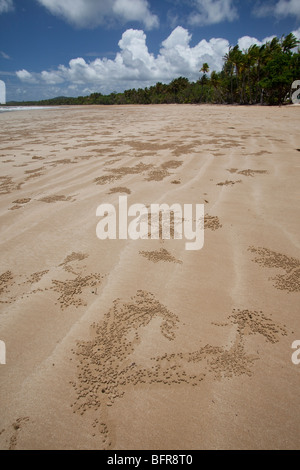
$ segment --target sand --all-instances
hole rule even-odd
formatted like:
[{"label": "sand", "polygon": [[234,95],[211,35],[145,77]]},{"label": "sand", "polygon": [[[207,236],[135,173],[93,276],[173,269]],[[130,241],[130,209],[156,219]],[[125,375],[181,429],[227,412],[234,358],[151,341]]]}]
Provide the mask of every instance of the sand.
[{"label": "sand", "polygon": [[[300,449],[300,366],[292,363],[292,342],[300,339],[299,178],[300,159],[299,107],[275,108],[215,106],[161,105],[117,107],[78,107],[14,112],[0,114],[0,227],[1,259],[0,282],[0,339],[6,343],[6,365],[0,365],[0,449],[141,449],[164,450],[221,449]],[[96,235],[96,208],[103,203],[117,204],[120,195],[127,196],[129,203],[205,204],[205,242],[202,251],[186,251],[184,240],[99,240]]]}]

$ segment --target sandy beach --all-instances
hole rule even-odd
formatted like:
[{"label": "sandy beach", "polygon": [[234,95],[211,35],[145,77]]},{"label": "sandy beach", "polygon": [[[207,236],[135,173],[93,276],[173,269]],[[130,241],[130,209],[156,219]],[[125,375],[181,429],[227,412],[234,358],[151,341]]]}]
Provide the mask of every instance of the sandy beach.
[{"label": "sandy beach", "polygon": [[[150,449],[154,450],[231,449],[300,449],[300,366],[292,363],[292,343],[300,338],[300,237],[299,191],[300,165],[299,106],[269,108],[233,106],[152,105],[148,106],[77,107],[0,113],[0,227],[1,259],[0,282],[0,339],[6,344],[6,364],[0,365],[0,449]],[[98,240],[96,208],[103,203],[117,205],[120,195],[127,196],[129,204],[205,204],[205,245],[200,251],[186,251],[184,240]]]}]

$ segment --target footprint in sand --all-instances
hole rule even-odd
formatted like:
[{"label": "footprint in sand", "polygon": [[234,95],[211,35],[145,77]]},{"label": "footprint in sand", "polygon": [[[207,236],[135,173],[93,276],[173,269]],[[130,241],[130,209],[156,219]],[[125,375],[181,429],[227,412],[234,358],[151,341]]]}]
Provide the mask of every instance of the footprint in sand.
[{"label": "footprint in sand", "polygon": [[22,198],[24,199],[20,199],[13,201],[13,205],[14,203],[15,205],[8,209],[11,210],[16,210],[21,208],[26,204],[30,202],[32,200],[29,198]]},{"label": "footprint in sand", "polygon": [[72,196],[58,195],[54,195],[50,196],[47,196],[40,199],[38,200],[41,202],[47,203],[66,202],[73,202],[77,199],[72,198],[74,197]]},{"label": "footprint in sand", "polygon": [[116,187],[114,188],[110,188],[109,194],[124,193],[128,194],[129,195],[131,194],[131,190],[125,187]]},{"label": "footprint in sand", "polygon": [[8,194],[16,190],[20,190],[22,185],[25,183],[18,183],[18,184],[14,182],[12,177],[8,176],[0,176],[0,195]]},{"label": "footprint in sand", "polygon": [[44,175],[44,167],[40,167],[40,168],[32,170],[26,170],[25,173],[26,174],[30,175],[26,177],[25,181],[27,181],[31,179],[39,177]]},{"label": "footprint in sand", "polygon": [[74,161],[70,159],[59,159],[61,160],[57,160],[49,162],[48,163],[51,167],[55,167],[59,165],[62,165],[75,164],[79,162],[75,161]]},{"label": "footprint in sand", "polygon": [[7,270],[7,271],[0,275],[0,296],[1,298],[0,303],[10,303],[11,299],[7,300],[2,300],[2,296],[5,294],[9,294],[11,286],[14,284],[14,280],[13,282],[14,277],[11,271],[9,270]]},{"label": "footprint in sand", "polygon": [[58,265],[60,266],[64,266],[74,261],[81,261],[87,258],[88,258],[89,255],[84,253],[78,252],[72,252],[70,255],[66,256],[65,260],[60,264]]},{"label": "footprint in sand", "polygon": [[109,166],[114,164],[121,160],[122,159],[112,159],[107,161],[103,164],[106,166]]},{"label": "footprint in sand", "polygon": [[160,250],[152,251],[141,251],[138,253],[146,258],[150,261],[157,263],[161,261],[166,262],[176,263],[178,264],[182,264],[184,263],[180,260],[176,259],[172,254],[165,249],[161,248]]},{"label": "footprint in sand", "polygon": [[232,181],[227,180],[224,182],[217,183],[217,186],[232,186],[236,184],[242,183],[242,180]]},{"label": "footprint in sand", "polygon": [[24,198],[22,199],[18,199],[14,201],[13,200],[13,204],[26,204],[30,202],[31,200],[31,198]]},{"label": "footprint in sand", "polygon": [[250,169],[238,171],[238,169],[232,168],[231,169],[227,169],[227,171],[231,173],[235,173],[240,175],[254,177],[255,174],[265,174],[269,173],[265,170],[254,170]]}]

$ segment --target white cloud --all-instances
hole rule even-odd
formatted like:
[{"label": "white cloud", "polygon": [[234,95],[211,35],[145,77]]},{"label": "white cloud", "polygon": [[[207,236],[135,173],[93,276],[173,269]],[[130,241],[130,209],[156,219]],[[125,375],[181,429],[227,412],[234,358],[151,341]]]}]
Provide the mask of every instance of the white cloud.
[{"label": "white cloud", "polygon": [[293,33],[299,41],[300,39],[300,26],[297,30],[293,31]]},{"label": "white cloud", "polygon": [[189,23],[193,25],[198,25],[200,26],[220,23],[224,21],[233,21],[238,19],[238,13],[236,8],[234,5],[234,0],[195,0],[195,4],[196,10],[189,17]]},{"label": "white cloud", "polygon": [[131,21],[135,20],[144,23],[146,29],[152,29],[159,26],[159,22],[158,17],[150,12],[148,2],[144,0],[116,0],[113,4],[113,11],[122,18],[127,21]]},{"label": "white cloud", "polygon": [[[276,37],[277,36],[273,35],[265,38],[261,41],[254,37],[246,36],[243,37],[238,40],[238,45],[241,50],[245,50],[249,49],[250,46],[255,44],[259,46],[263,46],[262,45],[272,41],[272,39]],[[300,27],[296,30],[291,32],[296,36],[296,38],[300,40]]]},{"label": "white cloud", "polygon": [[245,50],[249,49],[250,46],[255,44],[259,46],[261,46],[266,43],[272,41],[273,38],[277,36],[273,35],[265,38],[261,41],[254,37],[246,36],[239,38],[238,43],[239,47],[242,51]]},{"label": "white cloud", "polygon": [[259,3],[254,10],[255,15],[259,17],[270,16],[275,16],[279,18],[284,18],[288,16],[294,16],[298,19],[300,19],[300,0],[279,0],[275,3]]},{"label": "white cloud", "polygon": [[170,49],[175,48],[179,46],[184,48],[188,47],[190,41],[192,36],[189,34],[187,30],[180,26],[177,26],[172,32],[168,38],[164,41],[163,40],[162,46],[166,49]]},{"label": "white cloud", "polygon": [[204,62],[208,62],[210,69],[220,71],[223,64],[223,57],[228,50],[229,44],[227,40],[219,38],[213,38],[209,41],[201,40],[196,46],[191,48],[189,45],[191,38],[187,30],[179,26],[171,34],[162,44],[158,60],[162,67],[160,68],[173,71],[170,79],[180,75],[186,76],[188,78],[195,80],[199,77],[199,70]]},{"label": "white cloud", "polygon": [[0,0],[0,14],[3,13],[5,13],[13,10],[14,8],[13,0]]},{"label": "white cloud", "polygon": [[66,87],[72,87],[77,90],[86,88],[96,90],[106,94],[114,90],[121,91],[127,88],[137,88],[149,86],[159,81],[168,82],[181,75],[196,81],[199,77],[199,70],[204,62],[208,63],[211,70],[222,70],[223,57],[228,50],[229,44],[227,40],[213,37],[210,41],[202,40],[194,47],[190,46],[191,36],[187,30],[178,26],[162,44],[157,56],[149,52],[146,42],[146,34],[141,30],[129,29],[123,33],[122,37],[118,44],[120,49],[114,59],[100,58],[87,62],[82,58],[73,58],[67,66],[61,64],[56,70],[46,71],[39,73],[31,73],[25,70],[18,71],[17,75],[20,80],[29,83],[35,81],[40,84],[56,85],[61,84]]},{"label": "white cloud", "polygon": [[17,77],[22,81],[29,83],[37,83],[37,79],[35,78],[33,74],[24,69],[21,70],[16,72]]},{"label": "white cloud", "polygon": [[238,45],[239,47],[242,51],[247,49],[252,45],[256,44],[259,46],[263,44],[255,38],[253,37],[248,36],[244,36],[238,40]]},{"label": "white cloud", "polygon": [[130,21],[138,21],[145,25],[145,29],[151,29],[158,26],[159,22],[158,17],[151,12],[147,0],[62,0],[36,0],[53,14],[61,17],[77,27],[94,27],[102,24],[106,24],[113,21],[120,21],[124,23]]},{"label": "white cloud", "polygon": [[276,14],[279,16],[283,16],[294,15],[299,18],[300,18],[300,4],[299,0],[279,0],[279,1],[276,6]]},{"label": "white cloud", "polygon": [[55,85],[63,82],[64,80],[64,79],[54,72],[42,71],[40,75],[41,79],[45,82],[50,85]]},{"label": "white cloud", "polygon": [[0,51],[0,56],[5,59],[9,60],[10,58],[10,56],[4,52],[2,51]]}]

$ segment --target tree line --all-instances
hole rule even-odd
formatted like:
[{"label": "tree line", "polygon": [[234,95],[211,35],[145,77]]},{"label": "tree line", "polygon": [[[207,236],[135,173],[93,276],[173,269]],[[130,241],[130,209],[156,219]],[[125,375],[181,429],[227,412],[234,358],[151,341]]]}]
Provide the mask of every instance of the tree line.
[{"label": "tree line", "polygon": [[201,103],[252,105],[256,104],[279,105],[290,101],[292,81],[300,80],[300,43],[294,35],[291,33],[280,38],[275,37],[264,45],[251,45],[247,50],[241,51],[238,45],[230,48],[224,59],[223,69],[219,72],[213,71],[208,76],[210,69],[209,64],[204,63],[200,71],[201,75],[196,82],[190,82],[186,77],[180,77],[173,80],[167,85],[160,82],[153,86],[136,89],[128,89],[121,93],[113,92],[108,95],[104,95],[100,93],[93,93],[88,96],[80,96],[76,98],[66,97],[60,97],[34,102],[22,102],[22,105],[113,105],[140,104],[161,104],[184,103],[196,104]]}]

